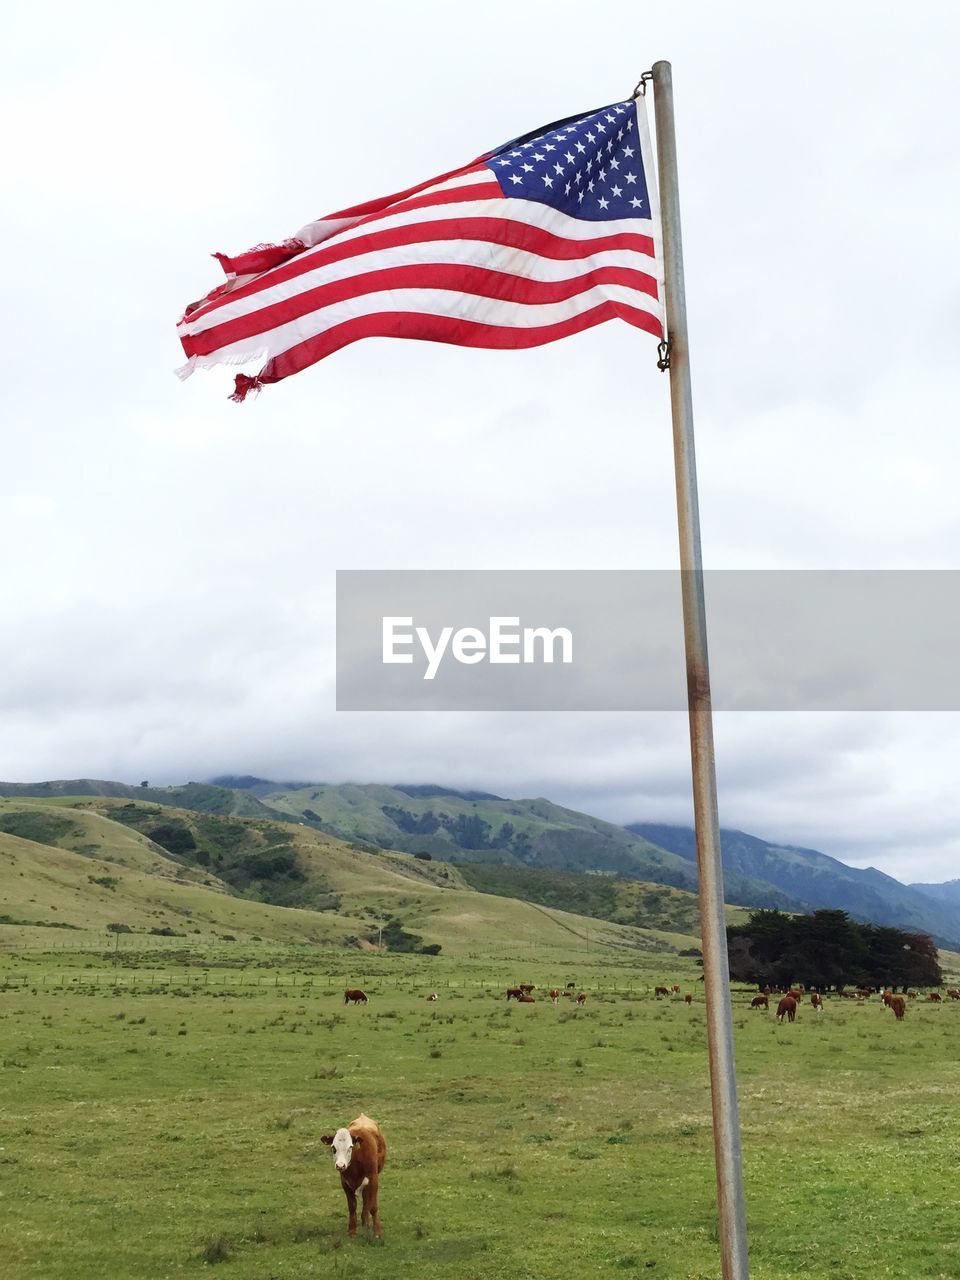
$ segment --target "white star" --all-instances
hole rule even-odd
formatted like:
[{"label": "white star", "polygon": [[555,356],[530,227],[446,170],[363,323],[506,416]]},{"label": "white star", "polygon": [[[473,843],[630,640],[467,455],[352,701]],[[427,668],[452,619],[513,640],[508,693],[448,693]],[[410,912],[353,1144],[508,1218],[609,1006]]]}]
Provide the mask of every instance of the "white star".
[{"label": "white star", "polygon": [[586,149],[582,142],[578,141],[577,140],[576,144],[577,151],[581,153],[585,152]]},{"label": "white star", "polygon": [[509,166],[512,162],[508,159],[501,159],[498,163],[502,166]]},{"label": "white star", "polygon": [[622,193],[622,189],[618,185],[614,185],[611,190],[612,195],[619,197]]},{"label": "white star", "polygon": [[608,153],[612,152],[614,144],[613,139],[610,139],[607,144],[607,148]]},{"label": "white star", "polygon": [[617,138],[618,141],[622,141],[623,137],[623,130],[622,128],[618,131]]},{"label": "white star", "polygon": [[581,191],[578,194],[578,203],[582,203],[582,202],[584,198],[584,193],[585,192]]},{"label": "white star", "polygon": [[601,198],[598,203],[599,203],[599,207],[605,210],[608,206],[608,202],[605,198]]},{"label": "white star", "polygon": [[520,175],[516,174],[509,175],[511,181],[515,184],[522,183],[522,179]]},{"label": "white star", "polygon": [[534,167],[530,164],[524,163],[522,167],[525,172],[532,172]]},{"label": "white star", "polygon": [[548,174],[543,174],[543,180],[546,185],[552,188],[554,179]]},{"label": "white star", "polygon": [[564,157],[568,163],[574,163],[574,156],[570,152],[566,152]]},{"label": "white star", "polygon": [[539,161],[543,161],[546,157],[542,154],[538,152],[533,155],[534,160]]},{"label": "white star", "polygon": [[605,180],[605,170],[599,167],[598,172],[599,180]]},{"label": "white star", "polygon": [[590,143],[594,143],[596,140],[596,135],[590,132],[588,132],[585,136]]},{"label": "white star", "polygon": [[623,153],[626,158],[631,158],[634,154],[634,150],[629,146],[625,146]]},{"label": "white star", "polygon": [[571,189],[571,183],[568,181],[565,185],[564,191],[565,195],[569,196]]},{"label": "white star", "polygon": [[633,185],[637,180],[637,175],[631,172],[627,172],[625,176],[627,183]]},{"label": "white star", "polygon": [[632,128],[633,123],[632,120],[628,120],[625,126],[626,130],[629,132]]},{"label": "white star", "polygon": [[606,132],[605,126],[597,120],[596,127],[599,132]]},{"label": "white star", "polygon": [[588,191],[592,192],[594,188],[594,183],[591,179],[588,183],[587,187]]},{"label": "white star", "polygon": [[556,149],[554,145],[549,143],[545,144],[545,151],[552,151]]},{"label": "white star", "polygon": [[521,153],[519,150],[515,150],[510,153],[512,157],[517,157],[521,155]]},{"label": "white star", "polygon": [[578,171],[575,175],[575,179],[574,180],[577,185],[581,182],[582,172]]},{"label": "white star", "polygon": [[635,197],[631,201],[631,207],[637,209],[642,208],[643,202]]},{"label": "white star", "polygon": [[626,108],[621,105],[615,106],[615,110],[618,115],[622,115]]},{"label": "white star", "polygon": [[615,170],[618,170],[620,166],[620,162],[616,157],[612,157],[609,162],[610,167]]},{"label": "white star", "polygon": [[607,114],[605,118],[608,123],[615,123],[615,117],[611,115]]}]

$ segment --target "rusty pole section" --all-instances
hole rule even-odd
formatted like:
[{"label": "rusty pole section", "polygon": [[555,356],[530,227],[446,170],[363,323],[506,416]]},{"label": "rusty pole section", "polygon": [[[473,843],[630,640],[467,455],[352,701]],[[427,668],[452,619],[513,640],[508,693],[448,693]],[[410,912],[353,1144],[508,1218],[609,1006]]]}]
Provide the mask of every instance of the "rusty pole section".
[{"label": "rusty pole section", "polygon": [[748,1280],[748,1258],[721,859],[716,778],[699,521],[686,310],[684,286],[671,63],[661,60],[652,67],[665,277],[671,404],[673,428],[694,804],[718,1204],[723,1280]]}]

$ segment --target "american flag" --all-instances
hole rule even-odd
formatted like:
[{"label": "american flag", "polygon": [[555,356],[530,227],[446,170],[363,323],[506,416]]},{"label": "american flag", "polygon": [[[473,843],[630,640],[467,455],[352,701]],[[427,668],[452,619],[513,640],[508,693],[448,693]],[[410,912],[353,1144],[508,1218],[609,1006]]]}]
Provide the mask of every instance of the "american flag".
[{"label": "american flag", "polygon": [[486,348],[526,348],[547,343],[617,317],[663,339],[663,258],[644,101],[638,97],[567,119],[510,142],[463,167],[405,191],[313,221],[280,245],[261,245],[233,259],[217,254],[228,281],[188,308],[177,328],[188,360],[178,372],[185,379],[197,366],[265,364],[256,375],[238,374],[233,399],[292,375],[361,337],[382,336],[413,338]]}]

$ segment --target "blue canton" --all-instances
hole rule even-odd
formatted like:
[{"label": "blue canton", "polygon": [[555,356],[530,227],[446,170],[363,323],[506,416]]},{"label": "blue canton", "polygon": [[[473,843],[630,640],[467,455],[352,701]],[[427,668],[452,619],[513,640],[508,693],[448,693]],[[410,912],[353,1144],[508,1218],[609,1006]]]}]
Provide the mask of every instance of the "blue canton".
[{"label": "blue canton", "polygon": [[521,141],[506,144],[484,162],[494,174],[505,196],[535,200],[578,218],[593,221],[652,217],[639,140],[635,104],[632,100],[611,105],[591,114],[546,129]]}]

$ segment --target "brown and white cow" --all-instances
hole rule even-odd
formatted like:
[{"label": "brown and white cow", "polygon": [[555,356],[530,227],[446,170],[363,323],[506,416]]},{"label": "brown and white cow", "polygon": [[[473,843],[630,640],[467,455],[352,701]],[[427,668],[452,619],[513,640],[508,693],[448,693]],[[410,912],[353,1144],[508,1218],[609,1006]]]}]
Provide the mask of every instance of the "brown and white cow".
[{"label": "brown and white cow", "polygon": [[680,984],[673,984],[670,991],[674,994],[679,994],[681,989]]},{"label": "brown and white cow", "polygon": [[548,993],[549,997],[554,1005],[558,1004],[560,996],[560,990],[555,988],[551,988]]},{"label": "brown and white cow", "polygon": [[431,1002],[435,1002],[439,999],[437,993],[432,993],[425,997],[426,1001]]},{"label": "brown and white cow", "polygon": [[769,997],[765,994],[759,994],[753,997],[751,1004],[751,1009],[761,1009],[768,1010],[769,1006]]},{"label": "brown and white cow", "polygon": [[529,995],[535,988],[536,990],[535,984],[529,983],[522,983],[517,985],[519,985],[519,989],[524,993]]},{"label": "brown and white cow", "polygon": [[662,996],[668,996],[669,994],[668,988],[664,986],[655,986],[655,995],[658,999]]},{"label": "brown and white cow", "polygon": [[822,1015],[823,1007],[823,1003],[821,995],[817,992],[813,992],[810,997],[812,1006],[815,1012]]},{"label": "brown and white cow", "polygon": [[787,991],[786,995],[794,999],[798,1004],[802,1002],[804,991],[798,987],[792,987]]},{"label": "brown and white cow", "polygon": [[360,989],[351,989],[347,988],[344,993],[344,1004],[352,1003],[357,1004],[361,1003],[366,1004],[368,1000],[367,995]]},{"label": "brown and white cow", "polygon": [[947,995],[949,999],[960,1001],[960,989],[954,988],[947,988]]},{"label": "brown and white cow", "polygon": [[902,995],[891,996],[886,1006],[892,1009],[898,1021],[904,1020],[906,1001]]},{"label": "brown and white cow", "polygon": [[796,998],[789,994],[783,997],[780,1001],[777,1008],[777,1022],[781,1024],[785,1015],[789,1022],[793,1023],[796,1017],[797,1003]]},{"label": "brown and white cow", "polygon": [[585,1004],[587,1000],[587,996],[585,992],[580,992],[576,998],[576,1004],[581,1006]]},{"label": "brown and white cow", "polygon": [[685,1003],[689,1005],[692,1004],[693,998],[692,994],[688,993],[684,996]]},{"label": "brown and white cow", "polygon": [[508,1002],[512,998],[520,1000],[525,993],[521,987],[510,987],[506,989],[506,998]]},{"label": "brown and white cow", "polygon": [[928,1002],[942,1003],[942,998],[938,992],[933,992],[927,995]]},{"label": "brown and white cow", "polygon": [[532,1003],[536,1002],[535,997],[525,991],[517,998],[519,1003]]},{"label": "brown and white cow", "polygon": [[383,1236],[378,1210],[379,1176],[384,1166],[387,1152],[386,1143],[378,1124],[362,1112],[350,1125],[337,1130],[335,1134],[321,1136],[322,1143],[333,1148],[335,1163],[347,1201],[349,1218],[348,1223],[348,1234],[355,1237],[357,1229],[356,1211],[357,1191],[362,1193],[362,1225],[367,1226],[372,1221],[373,1232],[378,1238]]},{"label": "brown and white cow", "polygon": [[571,981],[566,984],[566,990],[575,989],[577,985],[575,981]]}]

